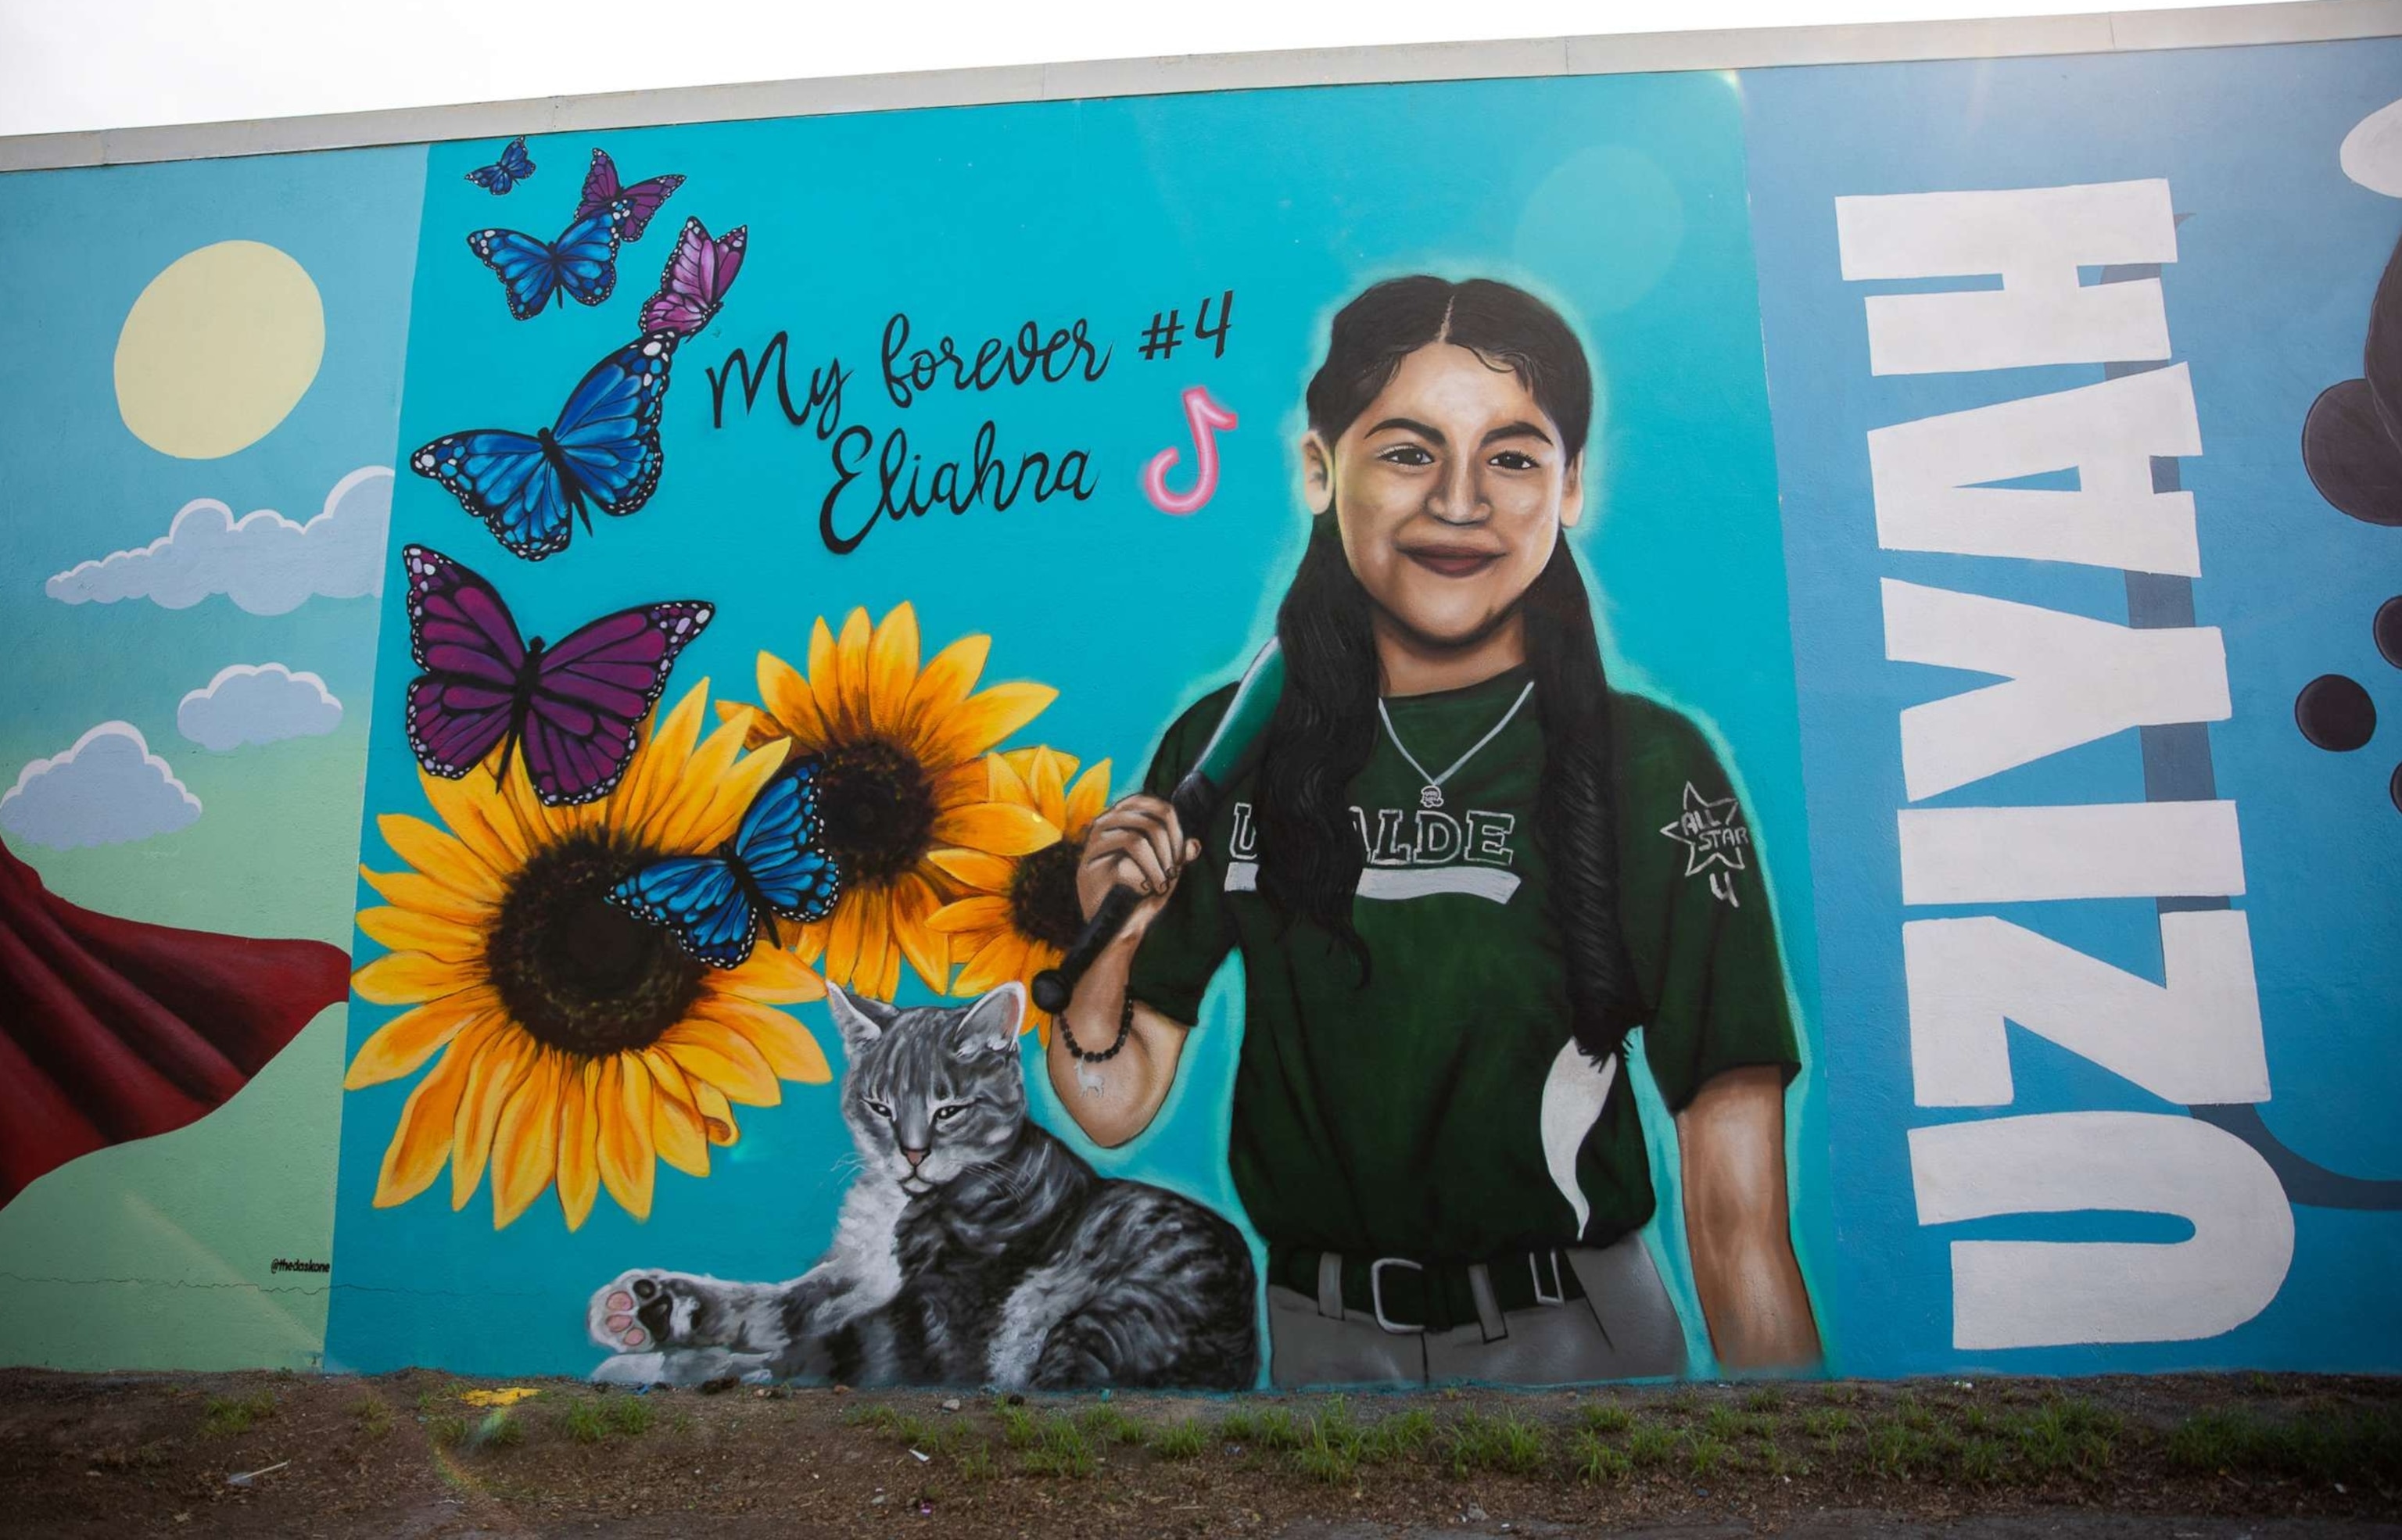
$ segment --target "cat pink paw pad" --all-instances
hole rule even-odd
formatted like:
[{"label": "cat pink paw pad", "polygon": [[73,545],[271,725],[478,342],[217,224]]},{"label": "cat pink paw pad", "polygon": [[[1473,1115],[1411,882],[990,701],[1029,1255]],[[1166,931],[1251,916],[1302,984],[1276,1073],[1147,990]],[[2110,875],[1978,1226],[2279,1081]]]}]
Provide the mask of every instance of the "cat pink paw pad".
[{"label": "cat pink paw pad", "polygon": [[[607,1297],[606,1305],[611,1312],[619,1313],[630,1312],[634,1307],[635,1302],[631,1295],[626,1290],[613,1290]],[[613,1319],[613,1326],[618,1324]]]}]

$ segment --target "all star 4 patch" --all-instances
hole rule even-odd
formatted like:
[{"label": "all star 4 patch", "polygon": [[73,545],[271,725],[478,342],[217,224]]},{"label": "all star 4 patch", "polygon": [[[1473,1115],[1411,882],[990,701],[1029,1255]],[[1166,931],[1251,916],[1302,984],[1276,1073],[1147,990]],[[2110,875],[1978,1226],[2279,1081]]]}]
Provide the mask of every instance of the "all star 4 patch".
[{"label": "all star 4 patch", "polygon": [[1682,809],[1677,818],[1659,831],[1663,835],[1685,846],[1688,854],[1684,876],[1706,875],[1713,895],[1737,907],[1741,906],[1731,873],[1746,870],[1751,837],[1741,808],[1732,795],[1719,799],[1706,799],[1690,780],[1684,786]]}]

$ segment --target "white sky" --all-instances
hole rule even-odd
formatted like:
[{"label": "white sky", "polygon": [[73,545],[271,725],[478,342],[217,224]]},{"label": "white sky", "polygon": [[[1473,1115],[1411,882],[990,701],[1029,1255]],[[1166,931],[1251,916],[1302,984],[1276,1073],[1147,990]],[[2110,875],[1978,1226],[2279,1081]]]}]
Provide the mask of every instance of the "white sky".
[{"label": "white sky", "polygon": [[2166,0],[0,0],[0,135],[294,115],[740,81],[1170,54],[1573,34],[2166,8]]}]

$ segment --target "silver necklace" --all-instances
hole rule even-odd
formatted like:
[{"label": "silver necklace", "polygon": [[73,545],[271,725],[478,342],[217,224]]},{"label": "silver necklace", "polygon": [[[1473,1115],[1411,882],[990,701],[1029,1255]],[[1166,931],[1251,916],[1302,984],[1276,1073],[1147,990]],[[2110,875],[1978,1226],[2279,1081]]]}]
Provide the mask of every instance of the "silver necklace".
[{"label": "silver necklace", "polygon": [[1400,739],[1382,695],[1378,697],[1377,708],[1387,733],[1396,749],[1424,781],[1420,793],[1421,807],[1428,809],[1440,809],[1445,801],[1441,787],[1505,729],[1532,694],[1534,682],[1530,680],[1509,709],[1488,732],[1440,775],[1430,775]]}]

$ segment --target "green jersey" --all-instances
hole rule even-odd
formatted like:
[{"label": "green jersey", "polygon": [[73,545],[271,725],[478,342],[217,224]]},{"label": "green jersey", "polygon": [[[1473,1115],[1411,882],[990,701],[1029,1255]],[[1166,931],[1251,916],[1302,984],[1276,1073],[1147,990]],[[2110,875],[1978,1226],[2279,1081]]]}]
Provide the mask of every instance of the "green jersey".
[{"label": "green jersey", "polygon": [[[1245,1020],[1228,1141],[1232,1178],[1254,1227],[1274,1246],[1466,1263],[1516,1249],[1605,1244],[1644,1224],[1656,1203],[1634,1098],[1616,1060],[1596,1068],[1571,1046],[1566,955],[1547,902],[1553,853],[1537,835],[1543,736],[1532,699],[1494,733],[1529,682],[1524,667],[1462,690],[1387,700],[1391,724],[1348,792],[1365,862],[1352,917],[1372,962],[1364,979],[1352,955],[1315,925],[1291,923],[1257,892],[1258,832],[1249,777],[1225,789],[1204,849],[1146,935],[1134,964],[1131,993],[1172,1020],[1192,1024],[1212,977],[1234,950],[1244,959]],[[1636,695],[1613,696],[1619,909],[1645,1012],[1637,1041],[1667,1107],[1679,1111],[1713,1075],[1744,1065],[1799,1068],[1783,967],[1757,852],[1725,772],[1694,726],[1667,708]],[[1145,780],[1163,798],[1198,755],[1233,694],[1229,687],[1197,703],[1167,733]]]}]

